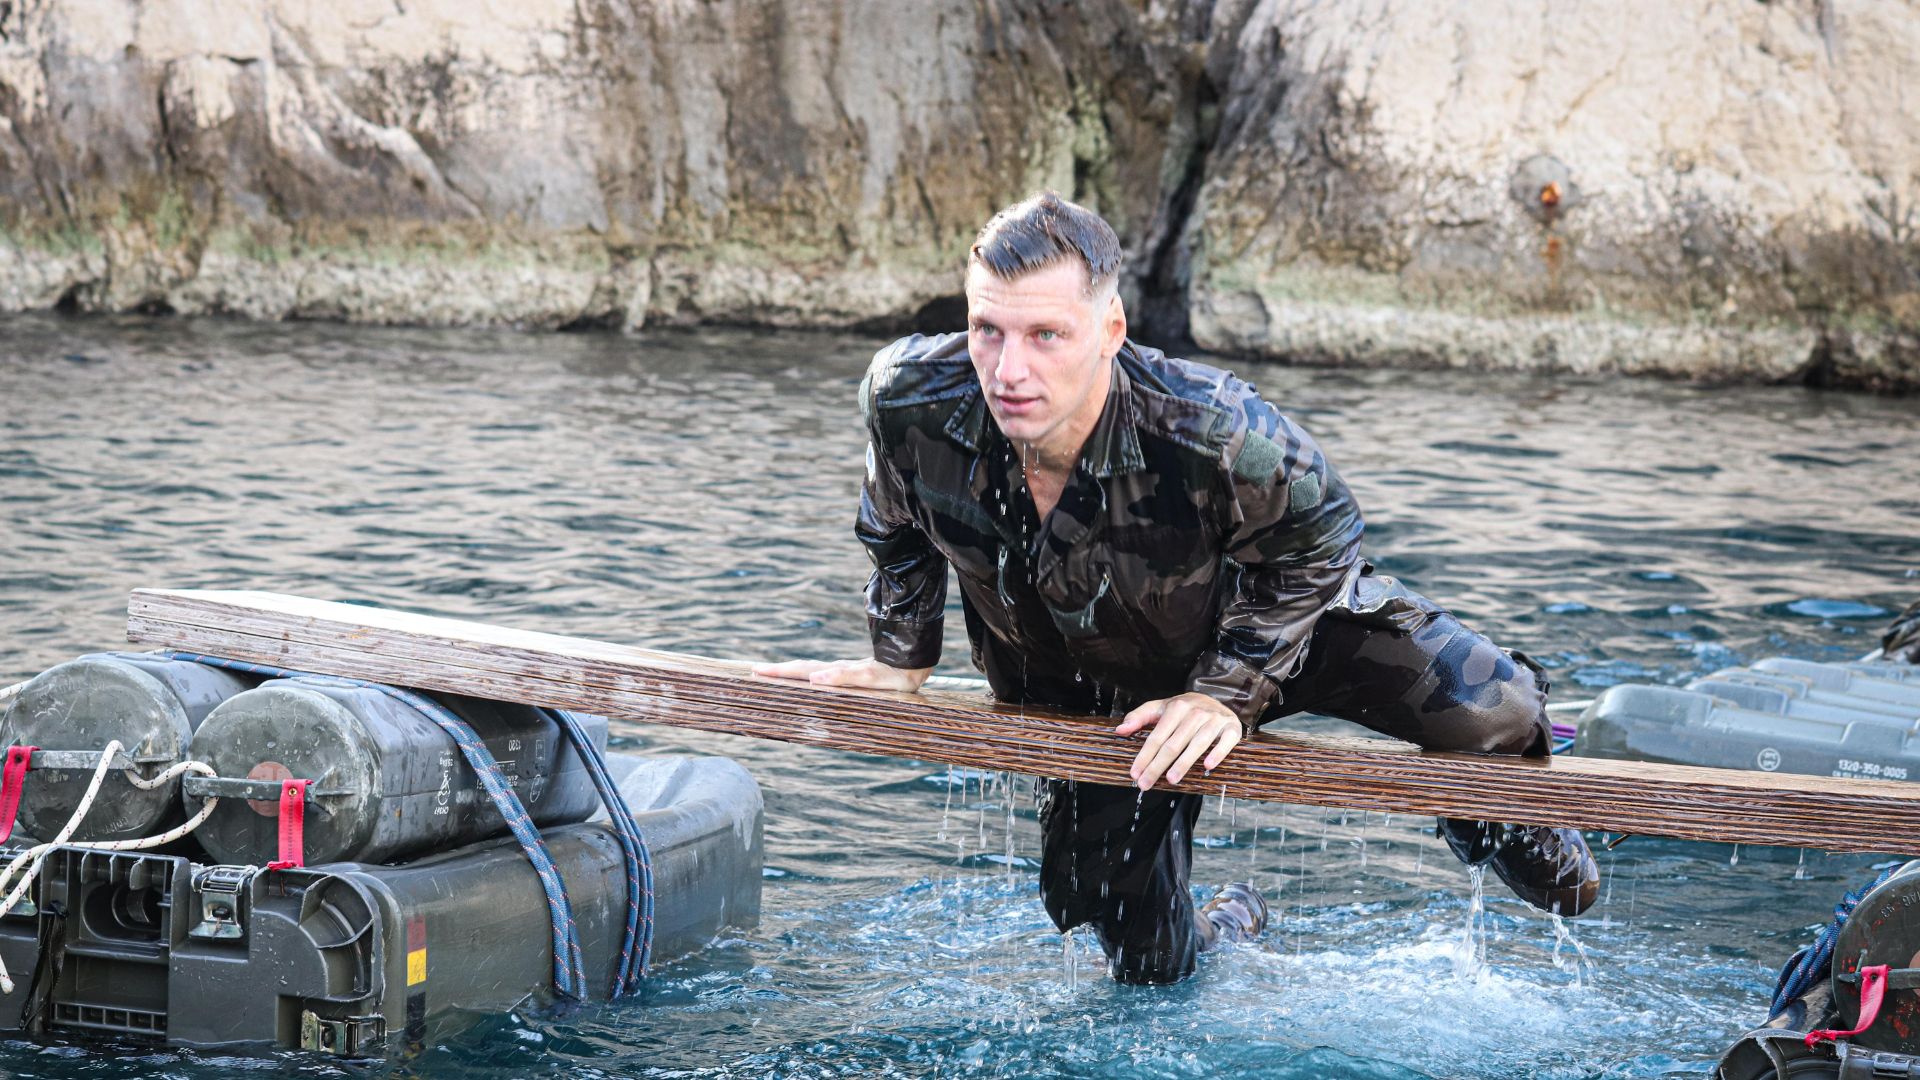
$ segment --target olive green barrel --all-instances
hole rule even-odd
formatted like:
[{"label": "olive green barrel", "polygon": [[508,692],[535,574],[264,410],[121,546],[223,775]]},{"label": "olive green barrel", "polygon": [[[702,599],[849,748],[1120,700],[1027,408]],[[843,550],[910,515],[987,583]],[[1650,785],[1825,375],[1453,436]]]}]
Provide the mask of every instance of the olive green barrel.
[{"label": "olive green barrel", "polygon": [[[143,776],[152,777],[187,758],[192,737],[215,707],[248,689],[256,680],[205,665],[140,653],[89,654],[46,670],[25,684],[0,718],[0,746],[32,746],[80,761],[79,755],[100,753],[110,741],[118,741]],[[105,778],[100,795],[71,838],[82,841],[133,839],[155,835],[185,820],[177,783],[146,790],[129,782],[122,771],[113,770]],[[20,834],[45,839],[56,835],[73,814],[91,780],[93,765],[81,767],[37,767],[24,778],[17,821]]]},{"label": "olive green barrel", "polygon": [[[421,852],[453,848],[505,832],[508,826],[451,735],[421,710],[375,687],[324,678],[272,680],[226,701],[203,721],[191,744],[192,755],[214,767],[221,778],[255,780],[254,798],[225,798],[195,835],[217,862],[255,866],[278,858],[279,814],[273,783],[291,778],[311,780],[304,822],[304,860],[309,864],[339,861],[384,862]],[[467,724],[483,743],[537,826],[583,821],[600,805],[589,774],[558,725],[542,709],[440,694],[431,698]],[[580,717],[597,750],[604,751],[607,733],[604,718]],[[181,798],[200,805],[191,783]]]}]

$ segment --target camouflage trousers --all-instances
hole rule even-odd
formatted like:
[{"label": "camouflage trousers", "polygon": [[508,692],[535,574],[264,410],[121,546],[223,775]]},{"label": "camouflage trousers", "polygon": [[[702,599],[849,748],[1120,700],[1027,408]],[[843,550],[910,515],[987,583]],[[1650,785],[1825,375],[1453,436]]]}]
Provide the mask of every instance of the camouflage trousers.
[{"label": "camouflage trousers", "polygon": [[[1520,654],[1503,651],[1438,606],[1386,578],[1376,579],[1392,599],[1368,610],[1330,608],[1317,623],[1303,668],[1282,686],[1281,703],[1269,718],[1307,711],[1356,722],[1428,749],[1545,756],[1551,741],[1545,707],[1548,685],[1537,666]],[[1204,802],[1200,795],[1051,780],[1043,784],[1039,817],[1043,833],[1041,888],[1046,911],[1061,930],[1089,924],[1095,928],[1115,979],[1129,983],[1172,983],[1192,973],[1202,940],[1189,884],[1192,832]]]}]

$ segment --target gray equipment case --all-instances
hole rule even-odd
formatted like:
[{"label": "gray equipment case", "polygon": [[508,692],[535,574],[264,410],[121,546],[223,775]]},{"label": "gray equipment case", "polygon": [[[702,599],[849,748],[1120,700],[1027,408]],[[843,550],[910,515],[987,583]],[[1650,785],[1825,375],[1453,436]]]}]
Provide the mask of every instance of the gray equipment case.
[{"label": "gray equipment case", "polygon": [[[549,993],[554,970],[546,896],[518,843],[505,836],[396,866],[344,862],[273,872],[253,866],[201,865],[184,857],[62,848],[49,854],[30,904],[0,920],[0,953],[19,987],[0,1002],[0,1028],[36,1033],[99,1034],[184,1045],[267,1044],[363,1057],[406,1052],[451,1032],[478,1014],[500,1012]],[[608,762],[650,848],[655,894],[653,953],[656,963],[699,948],[727,926],[750,926],[758,917],[763,858],[761,793],[749,773],[728,759],[612,755]],[[610,987],[625,927],[627,882],[617,837],[602,819],[545,829],[547,850],[568,888],[590,988],[599,997]]]},{"label": "gray equipment case", "polygon": [[1869,779],[1920,780],[1920,666],[1879,662],[1827,664],[1780,657],[1715,673],[1683,687],[1624,685],[1609,688],[1582,714],[1575,754],[1730,768]]}]

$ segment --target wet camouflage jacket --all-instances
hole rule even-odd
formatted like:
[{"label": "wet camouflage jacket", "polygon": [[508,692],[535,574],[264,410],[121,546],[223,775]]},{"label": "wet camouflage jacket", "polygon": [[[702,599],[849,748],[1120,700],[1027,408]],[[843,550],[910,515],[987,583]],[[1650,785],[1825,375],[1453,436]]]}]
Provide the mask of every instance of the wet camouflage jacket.
[{"label": "wet camouflage jacket", "polygon": [[1112,715],[1150,699],[1196,689],[1228,704],[1250,728],[1278,704],[1279,684],[1300,667],[1314,623],[1331,603],[1346,599],[1358,570],[1362,517],[1348,490],[1308,435],[1232,374],[1128,343],[1119,352],[1106,406],[1052,514],[1039,522],[1013,447],[990,416],[961,334],[904,338],[878,353],[860,390],[871,445],[856,532],[876,566],[866,590],[875,658],[899,668],[930,667],[940,655],[948,564],[956,571],[975,659],[1000,698]]}]

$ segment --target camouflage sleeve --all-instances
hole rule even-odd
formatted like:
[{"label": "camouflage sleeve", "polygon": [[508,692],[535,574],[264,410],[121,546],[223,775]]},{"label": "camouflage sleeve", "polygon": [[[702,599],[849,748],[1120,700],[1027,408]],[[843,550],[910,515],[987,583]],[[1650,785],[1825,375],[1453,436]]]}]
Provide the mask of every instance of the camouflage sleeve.
[{"label": "camouflage sleeve", "polygon": [[1189,687],[1223,702],[1239,716],[1249,734],[1280,697],[1280,684],[1299,670],[1315,623],[1327,606],[1338,598],[1358,560],[1363,521],[1351,493],[1307,433],[1256,397],[1245,406],[1246,426],[1226,447],[1222,528],[1226,554],[1238,568],[1229,580],[1213,648],[1201,655],[1191,673]]},{"label": "camouflage sleeve", "polygon": [[934,667],[941,653],[947,581],[947,560],[915,523],[910,511],[907,488],[887,444],[872,401],[874,376],[889,353],[884,350],[861,385],[860,398],[869,433],[865,472],[855,533],[875,566],[864,591],[874,659],[893,667],[911,669]]}]

